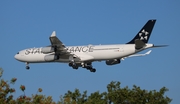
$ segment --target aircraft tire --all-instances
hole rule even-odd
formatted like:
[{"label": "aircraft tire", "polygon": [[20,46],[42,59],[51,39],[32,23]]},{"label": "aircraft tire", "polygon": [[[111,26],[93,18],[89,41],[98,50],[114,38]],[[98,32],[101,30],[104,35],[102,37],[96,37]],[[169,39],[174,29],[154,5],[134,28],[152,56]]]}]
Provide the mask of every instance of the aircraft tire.
[{"label": "aircraft tire", "polygon": [[96,72],[96,69],[92,68],[91,70],[90,68],[90,72]]},{"label": "aircraft tire", "polygon": [[90,66],[85,67],[88,69],[86,70],[91,70],[93,68]]},{"label": "aircraft tire", "polygon": [[78,69],[78,66],[76,65],[71,66],[74,68],[72,69]]},{"label": "aircraft tire", "polygon": [[96,72],[96,69],[93,69],[93,72]]},{"label": "aircraft tire", "polygon": [[26,66],[26,69],[29,70],[31,68],[28,66]]},{"label": "aircraft tire", "polygon": [[69,63],[69,66],[72,67],[72,63]]}]

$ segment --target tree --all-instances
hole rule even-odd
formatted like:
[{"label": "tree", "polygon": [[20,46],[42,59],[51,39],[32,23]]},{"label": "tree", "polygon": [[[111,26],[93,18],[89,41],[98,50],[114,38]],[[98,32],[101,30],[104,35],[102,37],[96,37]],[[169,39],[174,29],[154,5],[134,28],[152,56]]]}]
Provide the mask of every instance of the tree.
[{"label": "tree", "polygon": [[[85,94],[84,92],[82,97],[78,89],[74,89],[76,90],[74,92],[68,91],[64,96],[59,103],[64,104],[168,104],[172,101],[171,100],[170,98],[166,96],[164,97],[165,92],[169,90],[168,89],[164,87],[162,88],[158,91],[155,90],[149,91],[141,89],[141,88],[134,85],[132,89],[130,89],[127,87],[121,88],[120,86],[120,82],[118,82],[112,81],[111,83],[107,85],[107,92],[104,92],[100,93],[99,91],[92,93],[87,97],[83,97],[83,96],[87,96],[87,90]],[[79,100],[80,99],[82,100]]]},{"label": "tree", "polygon": [[43,89],[39,88],[37,94],[33,95],[29,97],[25,95],[25,91],[26,89],[24,85],[21,85],[20,88],[23,93],[23,95],[21,95],[17,98],[15,100],[13,95],[16,90],[15,89],[10,87],[11,84],[15,84],[15,83],[17,80],[17,78],[12,78],[10,82],[10,84],[7,80],[6,82],[3,78],[2,80],[3,70],[4,69],[0,68],[0,104],[56,104],[52,99],[52,97],[51,96],[47,96],[47,97],[44,95],[38,94],[43,91],[41,90]]},{"label": "tree", "polygon": [[[165,87],[162,87],[159,91],[153,90],[148,91],[134,85],[132,89],[130,89],[127,87],[121,88],[120,84],[122,84],[119,82],[113,81],[108,84],[107,87],[107,91],[102,93],[98,91],[91,93],[88,97],[87,92],[88,91],[84,91],[82,94],[79,90],[80,89],[76,89],[72,92],[73,91],[67,91],[67,93],[65,93],[63,97],[61,94],[60,101],[57,102],[59,104],[168,104],[172,101],[169,97],[165,96],[164,95],[166,91],[168,91],[169,90]],[[12,78],[9,82],[2,79],[3,71],[1,67],[0,69],[0,104],[47,104],[57,104],[53,100],[51,96],[47,96],[40,94],[43,91],[40,87],[37,92],[38,93],[31,95],[33,96],[26,96],[25,93],[26,88],[25,85],[21,85],[20,88],[20,90],[24,93],[15,99],[13,95],[16,90],[15,89],[10,87],[11,84],[15,84],[15,83],[17,80],[17,78]]]},{"label": "tree", "polygon": [[135,84],[132,89],[127,88],[129,87],[121,88],[120,87],[120,82],[111,82],[107,87],[108,91],[107,98],[108,96],[108,100],[111,104],[111,102],[114,104],[167,104],[171,102],[171,100],[168,96],[164,97],[165,92],[169,90],[168,89],[164,87],[159,90],[159,92],[155,90],[151,91],[144,90],[139,87],[138,88]]}]

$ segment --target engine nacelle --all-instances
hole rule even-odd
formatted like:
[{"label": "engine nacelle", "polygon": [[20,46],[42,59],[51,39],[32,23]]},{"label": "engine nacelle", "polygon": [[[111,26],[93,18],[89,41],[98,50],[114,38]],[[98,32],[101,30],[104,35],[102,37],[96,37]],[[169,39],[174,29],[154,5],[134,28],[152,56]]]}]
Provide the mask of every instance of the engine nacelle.
[{"label": "engine nacelle", "polygon": [[119,63],[121,62],[120,59],[113,59],[111,60],[106,60],[106,64],[109,65],[121,64]]},{"label": "engine nacelle", "polygon": [[45,61],[53,61],[58,59],[59,58],[55,55],[46,55],[44,58]]},{"label": "engine nacelle", "polygon": [[45,47],[41,48],[42,53],[50,53],[55,51],[54,47]]}]

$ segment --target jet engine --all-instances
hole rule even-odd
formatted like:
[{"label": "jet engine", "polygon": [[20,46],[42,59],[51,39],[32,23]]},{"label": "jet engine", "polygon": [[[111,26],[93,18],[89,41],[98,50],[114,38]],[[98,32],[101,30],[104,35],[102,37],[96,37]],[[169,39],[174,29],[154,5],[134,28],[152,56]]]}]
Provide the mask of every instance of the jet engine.
[{"label": "jet engine", "polygon": [[45,47],[41,48],[42,53],[46,53],[44,54],[49,53],[56,51],[55,50],[55,48],[53,47]]},{"label": "jet engine", "polygon": [[46,55],[44,58],[45,61],[53,61],[58,59],[58,56],[56,55]]},{"label": "jet engine", "polygon": [[109,65],[121,64],[119,63],[121,62],[120,59],[113,59],[111,60],[106,60],[106,64]]}]

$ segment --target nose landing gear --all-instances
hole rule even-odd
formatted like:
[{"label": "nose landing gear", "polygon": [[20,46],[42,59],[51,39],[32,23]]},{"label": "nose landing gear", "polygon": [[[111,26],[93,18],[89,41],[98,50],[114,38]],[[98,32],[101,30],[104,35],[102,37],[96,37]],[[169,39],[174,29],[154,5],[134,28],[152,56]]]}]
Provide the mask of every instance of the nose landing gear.
[{"label": "nose landing gear", "polygon": [[29,64],[30,63],[26,62],[26,69],[29,70],[30,69]]}]

